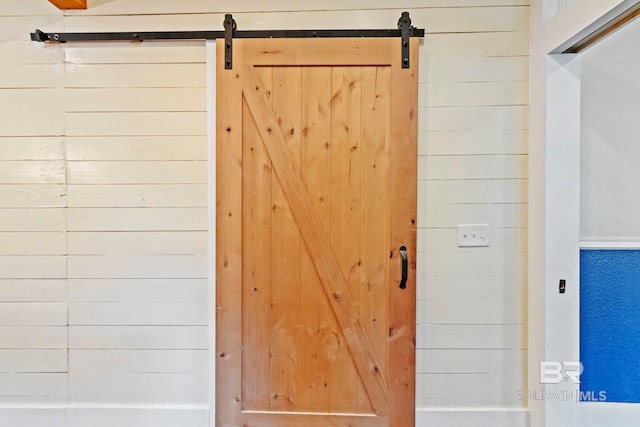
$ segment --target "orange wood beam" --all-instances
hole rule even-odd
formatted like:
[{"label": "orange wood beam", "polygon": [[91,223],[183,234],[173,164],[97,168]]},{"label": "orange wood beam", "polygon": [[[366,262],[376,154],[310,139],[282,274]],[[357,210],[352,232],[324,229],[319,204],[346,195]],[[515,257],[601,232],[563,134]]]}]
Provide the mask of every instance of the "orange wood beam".
[{"label": "orange wood beam", "polygon": [[60,9],[87,9],[87,0],[48,0],[53,4]]}]

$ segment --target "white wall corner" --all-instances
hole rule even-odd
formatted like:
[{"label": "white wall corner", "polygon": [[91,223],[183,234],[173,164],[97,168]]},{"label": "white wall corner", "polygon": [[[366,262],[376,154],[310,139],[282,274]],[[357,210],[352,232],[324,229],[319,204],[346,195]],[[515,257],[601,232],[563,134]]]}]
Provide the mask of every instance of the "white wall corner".
[{"label": "white wall corner", "polygon": [[[579,252],[580,218],[580,129],[581,55],[548,55],[546,61],[546,144],[545,167],[546,172],[545,235],[545,348],[544,361],[556,363],[576,362],[580,361],[579,346],[580,327],[579,308]],[[578,402],[579,384],[571,380],[553,384],[547,384],[541,389],[553,394],[553,398],[542,397],[546,407],[546,427],[563,427],[578,426]],[[560,280],[566,280],[566,293],[560,293]]]},{"label": "white wall corner", "polygon": [[216,178],[216,58],[216,40],[207,40],[206,44],[207,96],[207,166],[208,186],[207,191],[208,205],[208,273],[209,293],[208,297],[209,319],[209,400],[210,404],[209,423],[211,427],[215,427],[215,382],[216,374],[215,369],[216,333],[216,308],[215,304],[216,298]]},{"label": "white wall corner", "polygon": [[[546,62],[547,52],[544,47],[544,7],[548,7],[549,2],[535,1],[531,3],[530,16],[530,101],[529,132],[529,170],[528,239],[529,243],[528,258],[528,360],[527,391],[536,389],[539,382],[539,364],[545,357],[545,317],[546,313],[545,298],[545,210],[546,202],[545,198],[546,120]],[[543,401],[532,399],[526,401],[530,411],[530,427],[545,427],[545,406]]]}]

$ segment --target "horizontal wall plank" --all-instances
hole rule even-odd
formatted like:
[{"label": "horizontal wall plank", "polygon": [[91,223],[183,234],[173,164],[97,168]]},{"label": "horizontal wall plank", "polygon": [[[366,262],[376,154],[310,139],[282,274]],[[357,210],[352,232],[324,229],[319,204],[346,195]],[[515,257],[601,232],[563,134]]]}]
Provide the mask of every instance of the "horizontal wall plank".
[{"label": "horizontal wall plank", "polygon": [[[204,350],[208,349],[208,327],[204,326],[69,326],[69,349],[177,349]],[[0,327],[0,336],[3,331]]]},{"label": "horizontal wall plank", "polygon": [[128,406],[111,408],[67,408],[67,422],[66,427],[85,427],[89,425],[93,427],[110,427],[114,426],[129,427],[151,426],[156,427],[182,427],[186,426],[205,427],[209,424],[209,409],[205,404],[201,407],[185,406],[168,407],[164,404],[159,406],[133,408]]},{"label": "horizontal wall plank", "polygon": [[54,108],[48,111],[47,114],[40,114],[35,118],[22,112],[0,112],[0,137],[31,136],[62,136],[65,132],[64,115],[62,107],[58,108]]},{"label": "horizontal wall plank", "polygon": [[175,303],[205,301],[208,297],[208,279],[69,279],[68,300],[72,302],[80,301],[97,302],[177,302]]},{"label": "horizontal wall plank", "polygon": [[73,137],[67,138],[67,160],[78,160],[170,160],[174,161],[181,160],[207,160],[207,146],[205,136],[131,136],[127,137],[95,137],[91,138]]},{"label": "horizontal wall plank", "polygon": [[[416,256],[418,263],[428,263],[427,272],[427,276],[449,276],[453,275],[464,276],[517,276],[527,274],[527,255],[525,252],[521,253],[500,253],[478,252],[419,252]],[[509,263],[504,261],[509,259]]]},{"label": "horizontal wall plank", "polygon": [[[133,402],[140,404],[157,404],[169,402],[178,405],[202,403],[208,402],[208,381],[206,375],[198,374],[163,373],[135,374],[120,374],[116,373],[100,374],[79,373],[71,372],[69,376],[69,400],[79,404],[86,403],[101,402],[105,404],[129,404]],[[100,388],[94,385],[100,383]]]},{"label": "horizontal wall plank", "polygon": [[61,137],[2,137],[0,140],[0,160],[4,161],[9,160],[64,160],[64,139]]},{"label": "horizontal wall plank", "polygon": [[68,278],[206,278],[208,274],[207,256],[193,255],[161,255],[135,256],[68,256]]},{"label": "horizontal wall plank", "polygon": [[67,175],[69,184],[167,184],[207,183],[207,161],[111,161],[105,162],[75,161],[67,163]]},{"label": "horizontal wall plank", "polygon": [[66,260],[64,255],[58,256],[0,256],[0,279],[61,279],[66,277]]},{"label": "horizontal wall plank", "polygon": [[418,214],[418,227],[437,228],[457,227],[458,224],[486,223],[494,227],[514,227],[518,228],[527,226],[528,209],[528,205],[524,203],[515,204],[429,204],[423,203],[419,205]]},{"label": "horizontal wall plank", "polygon": [[67,283],[65,279],[55,280],[20,280],[12,279],[10,280],[0,280],[0,301],[6,302],[10,301],[17,302],[26,302],[30,301],[37,302],[65,302],[67,299]]},{"label": "horizontal wall plank", "polygon": [[528,251],[528,230],[525,228],[500,228],[491,226],[490,231],[490,246],[482,248],[458,248],[458,233],[457,228],[423,228],[418,230],[418,252],[459,252],[482,253],[512,253],[516,256]]},{"label": "horizontal wall plank", "polygon": [[528,106],[476,106],[474,107],[441,107],[419,108],[419,120],[424,123],[423,130],[430,131],[470,131],[490,129],[499,131],[506,130],[524,130],[528,129]]},{"label": "horizontal wall plank", "polygon": [[515,350],[492,350],[494,349],[472,350],[428,349],[430,350],[417,350],[417,360],[416,372],[419,374],[429,373],[434,374],[442,373],[461,374],[497,373],[510,374],[520,370],[522,366],[526,364],[527,352],[519,349]]},{"label": "horizontal wall plank", "polygon": [[193,207],[207,207],[207,184],[188,184],[130,185],[68,185],[68,207],[113,207],[117,208],[126,207],[174,207],[178,208]]},{"label": "horizontal wall plank", "polygon": [[179,111],[206,111],[206,90],[202,88],[119,88],[97,89],[74,88],[64,91],[66,112],[88,112],[92,111],[99,112],[120,112]]},{"label": "horizontal wall plank", "polygon": [[155,302],[151,303],[143,302],[73,302],[69,304],[69,325],[131,325],[135,326],[142,325],[183,325],[192,326],[197,325],[208,326],[208,306],[205,300],[200,302],[177,302],[161,303]]},{"label": "horizontal wall plank", "polygon": [[[371,9],[367,11],[366,23],[362,23],[362,10],[357,9],[343,10],[328,10],[324,7],[302,12],[292,11],[277,13],[262,13],[240,12],[232,8],[239,29],[248,30],[291,29],[294,21],[296,29],[387,28],[395,28],[403,9]],[[527,31],[529,26],[529,8],[525,6],[505,6],[499,7],[416,8],[410,12],[413,26],[426,28],[429,33],[439,33]],[[94,31],[157,31],[159,27],[166,31],[195,30],[210,28],[212,22],[223,23],[224,13],[175,14],[171,15],[156,14],[144,16],[126,15],[97,16],[69,15],[65,21],[65,30],[71,32]],[[222,30],[222,25],[218,24],[215,29]]]},{"label": "horizontal wall plank", "polygon": [[522,325],[417,325],[417,349],[526,349],[526,326]]},{"label": "horizontal wall plank", "polygon": [[72,64],[139,64],[150,63],[157,64],[174,63],[178,64],[197,63],[206,63],[204,41],[193,41],[169,42],[156,41],[151,42],[126,44],[119,42],[103,42],[99,44],[88,42],[80,42],[65,46],[64,53],[65,62]]},{"label": "horizontal wall plank", "polygon": [[190,136],[206,134],[206,113],[202,112],[112,112],[108,113],[66,113],[64,122],[68,136],[136,136],[143,135],[152,136],[156,135],[161,136],[167,135],[171,136],[182,135]]},{"label": "horizontal wall plank", "polygon": [[429,107],[474,106],[493,106],[528,105],[528,98],[529,84],[527,80],[520,81],[480,82],[431,83],[420,84],[419,93],[419,105]]},{"label": "horizontal wall plank", "polygon": [[416,380],[416,404],[421,406],[431,404],[439,400],[441,406],[450,405],[454,402],[459,405],[465,407],[511,407],[520,405],[518,390],[522,392],[524,377],[522,372],[517,371],[506,374],[459,374],[455,375],[439,374],[418,374]]},{"label": "horizontal wall plank", "polygon": [[67,398],[67,373],[0,373],[0,404],[30,404],[43,403],[66,402]]},{"label": "horizontal wall plank", "polygon": [[67,324],[67,302],[0,302],[0,326],[58,326]]},{"label": "horizontal wall plank", "polygon": [[[48,114],[52,106],[59,107],[64,105],[64,92],[62,88],[37,88],[20,88],[16,89],[0,88],[0,112],[22,112],[36,119],[38,116]],[[7,86],[11,85],[10,81]]]},{"label": "horizontal wall plank", "polygon": [[61,160],[51,160],[47,161],[0,161],[0,183],[5,184],[63,184],[65,181],[65,162]]},{"label": "horizontal wall plank", "polygon": [[54,350],[48,349],[2,349],[0,352],[0,373],[63,373],[68,372],[67,351],[63,349],[58,349]]},{"label": "horizontal wall plank", "polygon": [[526,325],[526,306],[521,300],[515,301],[476,301],[466,300],[462,301],[432,300],[419,300],[417,303],[417,320],[418,324],[429,324],[433,325],[452,324],[458,324],[462,325],[471,324],[494,325]]},{"label": "horizontal wall plank", "polygon": [[[25,88],[54,88],[61,87],[64,83],[64,67],[60,64],[15,65],[4,64],[0,69],[0,89]],[[44,97],[40,102],[46,104]],[[50,107],[57,104],[49,104]]]},{"label": "horizontal wall plank", "polygon": [[[125,0],[94,0],[89,10],[83,11],[70,11],[69,15],[94,15],[143,14],[169,14],[178,12],[185,13],[224,13],[230,10],[237,12],[252,12],[256,11],[269,12],[311,11],[318,10],[318,5],[294,0],[281,0],[277,2],[265,3],[259,0],[246,0],[240,3],[230,0],[224,0],[213,3],[203,3],[199,0],[182,0],[179,7],[173,2],[169,0],[138,0],[133,4]],[[422,8],[447,7],[475,7],[529,5],[529,0],[411,0],[402,2],[404,7],[413,9]],[[389,9],[389,3],[385,0],[371,0],[363,4],[360,0],[325,0],[322,4],[322,10],[362,10]]]},{"label": "horizontal wall plank", "polygon": [[68,231],[74,231],[203,231],[207,231],[207,208],[69,208],[67,212],[68,218]]},{"label": "horizontal wall plank", "polygon": [[[516,81],[527,82],[529,78],[529,59],[527,55],[519,56],[480,56],[474,55],[452,56],[445,52],[436,51],[430,40],[425,40],[425,46],[421,48],[419,63],[419,81],[426,83],[465,82],[509,82]],[[504,36],[505,33],[486,33],[495,35],[499,34]],[[485,34],[477,34],[478,37],[486,37]],[[442,36],[429,35],[429,38]],[[483,52],[480,48],[478,53]]]},{"label": "horizontal wall plank", "polygon": [[463,58],[468,59],[480,57],[527,57],[529,53],[529,33],[526,31],[504,32],[469,33],[429,34],[425,39],[424,46],[421,50],[420,57],[433,61],[437,59],[441,61],[443,57],[450,58]]},{"label": "horizontal wall plank", "polygon": [[69,355],[69,368],[71,372],[88,374],[95,373],[105,374],[110,373],[169,373],[198,374],[208,370],[209,354],[208,350],[70,350]]},{"label": "horizontal wall plank", "polygon": [[63,31],[64,24],[62,14],[52,16],[21,16],[17,17],[13,16],[4,16],[0,15],[0,40],[7,41],[30,41],[30,35],[36,28],[45,29],[49,32],[59,32]]},{"label": "horizontal wall plank", "polygon": [[528,155],[457,155],[455,156],[435,156],[419,157],[418,179],[429,179],[433,180],[454,179],[523,179],[528,177]]},{"label": "horizontal wall plank", "polygon": [[67,349],[67,326],[0,326],[0,349]]},{"label": "horizontal wall plank", "polygon": [[498,131],[488,128],[486,129],[477,129],[473,131],[425,131],[419,133],[419,155],[475,155],[498,154],[528,154],[528,130],[510,130]]},{"label": "horizontal wall plank", "polygon": [[492,180],[422,180],[418,181],[419,203],[435,203],[439,204],[454,203],[470,204],[485,203],[526,203],[528,199],[528,179],[496,179]]},{"label": "horizontal wall plank", "polygon": [[[25,232],[57,231],[58,232],[65,231],[66,225],[66,216],[63,208],[15,208],[11,209],[0,209],[0,231]],[[0,204],[5,204],[4,199]]]},{"label": "horizontal wall plank", "polygon": [[417,299],[428,299],[436,301],[449,300],[512,301],[523,300],[527,294],[527,277],[524,273],[518,276],[482,277],[457,276],[453,275],[444,277],[432,276],[427,276],[428,268],[423,264],[418,264],[418,282]]},{"label": "horizontal wall plank", "polygon": [[66,64],[65,83],[68,88],[206,88],[206,81],[205,64],[185,64]]},{"label": "horizontal wall plank", "polygon": [[0,57],[0,64],[5,65],[50,64],[58,64],[62,63],[64,57],[63,50],[60,46],[52,45],[46,45],[39,43],[35,43],[31,41],[24,40],[22,41],[0,41],[0,49],[3,53]]},{"label": "horizontal wall plank", "polygon": [[494,226],[506,226],[503,224],[492,221],[491,212],[492,208],[498,206],[518,206],[518,204],[509,204],[473,203],[428,203],[421,198],[418,203],[417,208],[417,229],[457,227],[460,224],[471,224],[475,223],[484,224],[490,224]]},{"label": "horizontal wall plank", "polygon": [[192,254],[203,255],[207,253],[208,235],[207,231],[173,232],[165,232],[72,232],[68,234],[68,255],[115,255],[148,254],[187,255]]}]

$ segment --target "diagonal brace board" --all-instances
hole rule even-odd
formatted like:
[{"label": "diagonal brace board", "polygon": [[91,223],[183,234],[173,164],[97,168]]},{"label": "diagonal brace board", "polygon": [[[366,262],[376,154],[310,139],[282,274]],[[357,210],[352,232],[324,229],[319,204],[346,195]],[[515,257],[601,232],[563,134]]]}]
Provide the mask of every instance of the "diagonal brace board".
[{"label": "diagonal brace board", "polygon": [[320,218],[314,208],[312,200],[301,179],[296,164],[286,147],[285,138],[265,94],[265,90],[251,66],[245,66],[237,77],[242,78],[243,95],[254,119],[290,207],[310,254],[325,292],[344,336],[376,414],[383,416],[389,413],[389,389],[368,337],[349,293],[347,285],[336,258],[331,248],[329,240],[324,232]]}]

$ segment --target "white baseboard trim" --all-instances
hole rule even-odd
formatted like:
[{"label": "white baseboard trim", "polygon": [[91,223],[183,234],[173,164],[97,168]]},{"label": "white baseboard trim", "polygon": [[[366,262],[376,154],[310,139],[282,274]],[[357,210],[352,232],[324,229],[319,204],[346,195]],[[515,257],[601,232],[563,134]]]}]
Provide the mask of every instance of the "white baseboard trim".
[{"label": "white baseboard trim", "polygon": [[579,423],[579,427],[600,427],[604,426],[627,427],[638,427],[640,418],[640,404],[628,403],[598,402],[580,402],[578,407]]},{"label": "white baseboard trim", "polygon": [[162,405],[135,406],[103,405],[98,406],[80,405],[68,406],[36,407],[0,407],[0,426],[23,427],[118,427],[209,427],[209,405],[161,406]]},{"label": "white baseboard trim", "polygon": [[[158,405],[140,406],[106,405],[93,406],[89,405],[71,405],[69,406],[33,407],[0,407],[0,426],[23,427],[115,427],[207,427],[209,423],[209,405],[162,406]],[[473,408],[467,409],[445,408],[416,408],[416,427],[529,427],[529,410],[525,408],[501,408],[491,409]],[[636,423],[640,412],[634,412],[634,419]],[[625,426],[628,424],[614,424],[618,426]],[[605,424],[590,424],[593,426]]]},{"label": "white baseboard trim", "polygon": [[461,426],[468,427],[529,427],[529,410],[525,408],[494,408],[496,409],[472,408],[467,409],[459,408],[416,408],[416,427],[457,427]]}]

